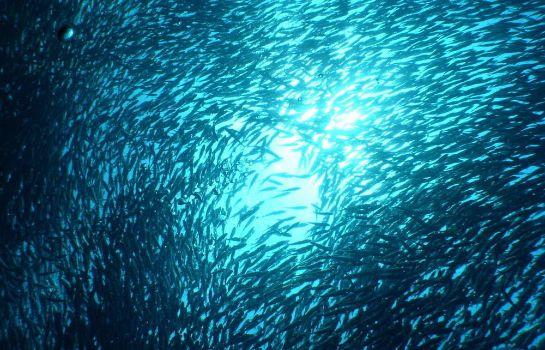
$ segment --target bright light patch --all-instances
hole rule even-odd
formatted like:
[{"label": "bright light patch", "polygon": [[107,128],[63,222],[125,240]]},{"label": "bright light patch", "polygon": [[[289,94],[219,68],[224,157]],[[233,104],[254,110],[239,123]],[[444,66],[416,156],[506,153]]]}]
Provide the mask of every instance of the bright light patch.
[{"label": "bright light patch", "polygon": [[350,165],[350,164],[349,160],[345,160],[343,161],[338,164],[339,168],[343,168],[349,165]]},{"label": "bright light patch", "polygon": [[325,139],[323,139],[321,144],[323,149],[329,149],[333,147],[334,145],[329,140],[324,138]]},{"label": "bright light patch", "polygon": [[297,79],[292,79],[290,83],[290,86],[294,87],[298,85],[299,84],[299,80]]},{"label": "bright light patch", "polygon": [[304,113],[302,115],[300,118],[300,121],[306,121],[314,117],[318,110],[318,109],[314,107],[308,110]]},{"label": "bright light patch", "polygon": [[290,104],[284,103],[283,103],[279,112],[279,115],[282,116],[286,115],[289,105]]},{"label": "bright light patch", "polygon": [[352,112],[335,115],[332,117],[329,123],[324,130],[347,130],[353,128],[355,123],[359,120],[363,120],[367,117],[355,111]]},{"label": "bright light patch", "polygon": [[[279,136],[271,143],[271,150],[278,155],[281,159],[275,162],[262,172],[260,177],[264,179],[269,178],[281,183],[275,192],[286,194],[275,198],[268,198],[262,208],[264,216],[271,212],[275,212],[282,208],[286,211],[285,216],[296,216],[296,220],[302,224],[315,220],[315,216],[312,204],[317,204],[319,201],[319,195],[318,190],[320,183],[316,176],[311,176],[308,168],[301,166],[301,152],[300,148],[303,141],[299,138],[295,136],[285,137]],[[291,230],[292,240],[300,240],[305,238],[308,227],[301,227]],[[264,229],[274,224],[279,217],[269,216],[271,217],[263,217],[260,221],[261,228]],[[264,186],[270,185],[265,182]]]},{"label": "bright light patch", "polygon": [[[305,239],[311,222],[316,221],[313,204],[319,204],[319,187],[322,181],[316,176],[311,176],[309,165],[302,161],[302,153],[304,141],[299,137],[295,136],[279,135],[271,143],[270,150],[277,155],[278,159],[255,164],[249,170],[257,176],[252,186],[245,186],[242,191],[235,195],[233,202],[238,203],[234,208],[233,212],[245,208],[251,208],[261,202],[258,211],[253,215],[253,219],[243,223],[244,231],[252,230],[253,234],[250,240],[255,242],[280,220],[288,218],[283,227],[293,226],[289,231],[292,241],[297,241]],[[234,216],[228,223],[229,229],[238,225],[238,216]],[[275,234],[268,239],[268,244],[285,238]]]},{"label": "bright light patch", "polygon": [[327,105],[325,112],[328,113],[332,110],[331,109],[335,110],[339,108],[337,104],[337,100],[342,98],[346,93],[350,93],[352,91],[356,88],[354,85],[351,85],[339,91],[335,94],[332,97],[328,102]]},{"label": "bright light patch", "polygon": [[245,121],[240,118],[233,118],[234,120],[231,126],[231,130],[232,129],[239,131],[244,127],[245,123]]}]

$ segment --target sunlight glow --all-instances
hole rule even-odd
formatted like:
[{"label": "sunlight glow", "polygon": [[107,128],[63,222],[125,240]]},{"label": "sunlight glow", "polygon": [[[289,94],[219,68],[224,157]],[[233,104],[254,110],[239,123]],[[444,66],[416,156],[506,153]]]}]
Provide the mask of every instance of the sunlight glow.
[{"label": "sunlight glow", "polygon": [[[259,222],[262,231],[274,224],[277,218],[266,214],[285,209],[289,211],[294,211],[290,214],[296,216],[296,220],[302,224],[315,220],[315,215],[312,205],[319,203],[319,188],[320,182],[315,176],[311,176],[307,167],[302,166],[301,139],[295,136],[279,136],[271,143],[271,150],[281,158],[271,164],[260,172],[260,176],[263,180],[257,183],[263,183],[263,187],[270,186],[267,179],[271,179],[278,182],[277,191],[285,194],[274,198],[267,198],[261,209],[263,216]],[[295,241],[300,240],[305,238],[308,228],[303,226],[290,231],[292,236],[291,240]]]},{"label": "sunlight glow", "polygon": [[353,128],[355,123],[359,120],[364,120],[367,116],[354,111],[342,114],[334,115],[331,119],[329,123],[324,130],[347,130]]},{"label": "sunlight glow", "polygon": [[318,109],[314,107],[302,114],[299,120],[301,121],[305,121],[310,119],[313,118],[318,111]]}]

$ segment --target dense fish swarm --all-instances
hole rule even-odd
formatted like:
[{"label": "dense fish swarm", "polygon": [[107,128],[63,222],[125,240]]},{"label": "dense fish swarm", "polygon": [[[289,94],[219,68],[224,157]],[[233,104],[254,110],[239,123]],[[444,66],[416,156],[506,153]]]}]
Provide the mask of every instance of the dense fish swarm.
[{"label": "dense fish swarm", "polygon": [[[0,348],[23,348],[340,349],[541,349],[545,347],[545,4],[542,0],[498,1],[214,0],[32,1],[2,1],[0,12]],[[273,168],[286,157],[274,143],[286,139],[304,173]],[[281,199],[300,197],[301,185],[313,180],[317,194],[312,203],[291,206]],[[68,23],[78,30],[69,41],[57,31]],[[314,220],[303,217],[310,207]]]}]

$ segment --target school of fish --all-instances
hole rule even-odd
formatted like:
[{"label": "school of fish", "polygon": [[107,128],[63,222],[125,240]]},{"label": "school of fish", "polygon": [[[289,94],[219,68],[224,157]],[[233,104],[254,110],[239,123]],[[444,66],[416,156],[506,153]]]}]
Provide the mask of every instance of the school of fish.
[{"label": "school of fish", "polygon": [[541,0],[500,1],[496,0],[387,0],[198,0],[34,1],[0,2],[0,349],[48,348],[279,349],[545,349],[545,3]]}]

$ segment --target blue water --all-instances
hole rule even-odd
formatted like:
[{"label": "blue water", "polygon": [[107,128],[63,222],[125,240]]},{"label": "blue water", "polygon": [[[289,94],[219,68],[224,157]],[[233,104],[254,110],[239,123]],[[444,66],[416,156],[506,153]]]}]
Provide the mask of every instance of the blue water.
[{"label": "blue water", "polygon": [[341,349],[539,349],[544,347],[545,237],[545,3],[541,1],[299,1],[34,1],[0,3],[0,275],[0,348],[22,348]]}]

